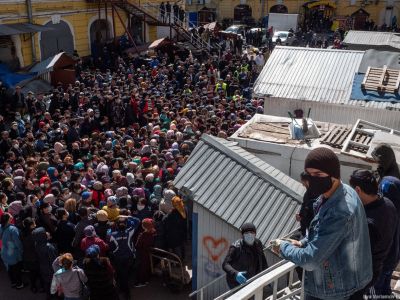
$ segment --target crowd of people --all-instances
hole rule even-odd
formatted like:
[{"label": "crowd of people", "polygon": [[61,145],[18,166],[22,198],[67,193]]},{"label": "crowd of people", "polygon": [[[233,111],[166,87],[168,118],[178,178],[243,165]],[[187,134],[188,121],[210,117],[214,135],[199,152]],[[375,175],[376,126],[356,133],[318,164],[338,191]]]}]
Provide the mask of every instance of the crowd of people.
[{"label": "crowd of people", "polygon": [[[263,100],[251,98],[249,86],[256,78],[258,69],[254,58],[232,54],[229,50],[221,56],[195,57],[190,53],[185,56],[169,56],[162,53],[152,56],[127,55],[105,49],[103,53],[94,59],[92,69],[79,60],[76,66],[77,81],[67,86],[60,84],[49,94],[28,92],[25,96],[19,86],[12,97],[1,102],[0,178],[1,258],[8,272],[11,287],[22,290],[28,283],[32,293],[45,292],[48,299],[62,295],[67,299],[83,299],[86,290],[90,290],[91,299],[116,299],[118,293],[129,300],[131,287],[145,286],[151,278],[149,248],[155,247],[169,251],[185,261],[185,242],[190,236],[190,206],[173,186],[173,180],[187,160],[202,134],[206,133],[225,138],[236,130],[255,113],[263,111]],[[22,270],[29,271],[30,283],[24,280]]]}]

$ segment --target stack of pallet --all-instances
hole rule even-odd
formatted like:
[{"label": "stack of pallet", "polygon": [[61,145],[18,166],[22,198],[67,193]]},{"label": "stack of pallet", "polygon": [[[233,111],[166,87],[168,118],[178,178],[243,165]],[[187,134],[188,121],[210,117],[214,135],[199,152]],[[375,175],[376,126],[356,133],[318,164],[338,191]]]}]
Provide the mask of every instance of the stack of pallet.
[{"label": "stack of pallet", "polygon": [[369,67],[362,83],[361,86],[363,90],[370,90],[379,92],[398,93],[400,82],[400,70],[388,69],[386,65],[382,68]]}]

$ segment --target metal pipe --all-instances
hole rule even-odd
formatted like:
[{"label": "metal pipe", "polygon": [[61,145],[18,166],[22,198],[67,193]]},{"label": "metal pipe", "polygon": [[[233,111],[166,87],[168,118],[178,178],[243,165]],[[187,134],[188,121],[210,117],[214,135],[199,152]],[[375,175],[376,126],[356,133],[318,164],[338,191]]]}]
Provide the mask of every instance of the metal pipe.
[{"label": "metal pipe", "polygon": [[[30,33],[31,42],[32,54],[32,62],[36,62],[37,61],[36,54],[36,50],[34,37],[34,33]],[[31,0],[26,0],[26,4],[28,17],[29,23],[33,23],[32,5]]]}]

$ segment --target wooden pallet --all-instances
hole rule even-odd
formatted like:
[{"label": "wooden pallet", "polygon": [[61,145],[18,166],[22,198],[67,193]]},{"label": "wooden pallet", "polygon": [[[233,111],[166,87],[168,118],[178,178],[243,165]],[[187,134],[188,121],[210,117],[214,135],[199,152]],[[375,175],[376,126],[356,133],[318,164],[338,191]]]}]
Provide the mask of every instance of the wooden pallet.
[{"label": "wooden pallet", "polygon": [[388,69],[386,65],[382,68],[378,68],[368,67],[367,72],[361,85],[362,89],[367,90],[371,90],[381,92],[398,93],[399,89],[400,81],[400,70]]},{"label": "wooden pallet", "polygon": [[321,138],[320,143],[328,145],[335,148],[342,148],[344,142],[350,133],[351,129],[347,128],[347,127],[335,125],[332,129],[332,130],[329,131]]}]

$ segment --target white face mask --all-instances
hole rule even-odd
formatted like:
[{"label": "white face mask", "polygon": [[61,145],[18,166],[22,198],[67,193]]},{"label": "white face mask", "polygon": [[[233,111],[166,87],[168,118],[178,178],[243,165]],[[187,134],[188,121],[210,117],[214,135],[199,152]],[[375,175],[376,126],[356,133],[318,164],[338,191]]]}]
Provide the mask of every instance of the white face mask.
[{"label": "white face mask", "polygon": [[144,209],[146,207],[143,205],[137,205],[138,212],[139,211],[140,211]]},{"label": "white face mask", "polygon": [[255,234],[250,232],[248,232],[243,234],[243,239],[247,245],[252,246],[254,244],[255,240]]}]

